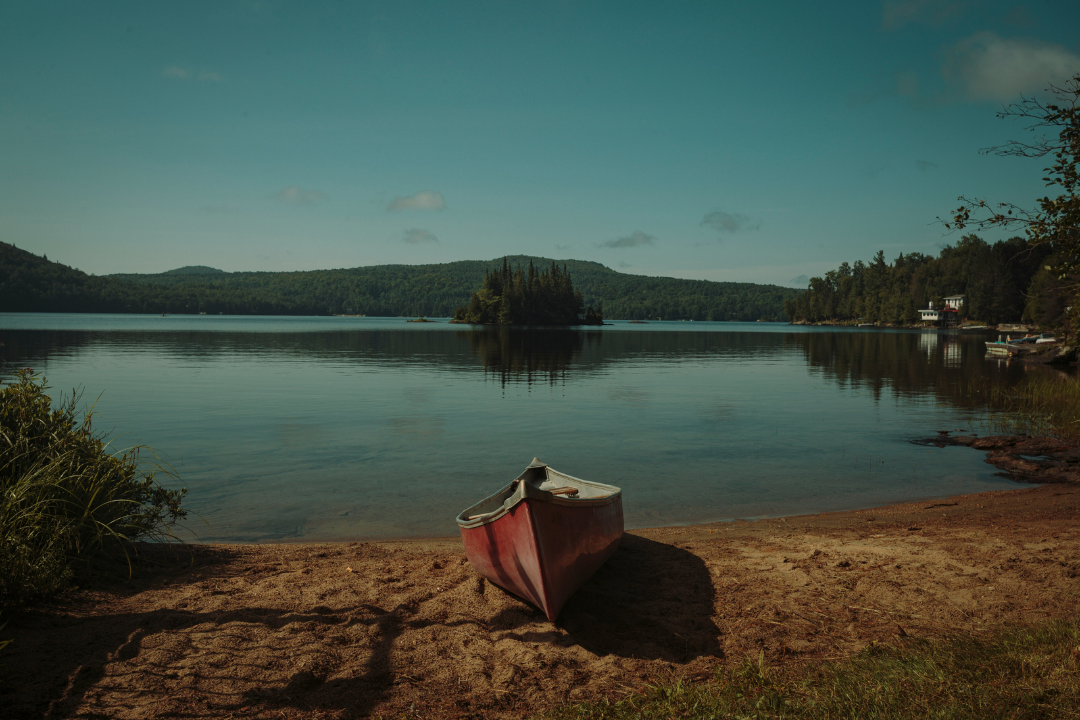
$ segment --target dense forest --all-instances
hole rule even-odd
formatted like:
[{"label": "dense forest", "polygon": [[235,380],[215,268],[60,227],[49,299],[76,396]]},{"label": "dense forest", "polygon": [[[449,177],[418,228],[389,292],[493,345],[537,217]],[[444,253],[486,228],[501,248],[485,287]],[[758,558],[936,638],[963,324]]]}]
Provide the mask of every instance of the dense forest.
[{"label": "dense forest", "polygon": [[[490,261],[464,261],[433,265],[386,265],[344,269],[297,272],[228,272],[196,266],[158,274],[135,274],[93,276],[0,242],[0,311],[46,312],[195,313],[313,315],[339,314],[450,317],[456,308],[468,302],[486,273],[501,269],[503,258]],[[740,320],[784,319],[784,300],[797,296],[802,291],[770,285],[689,280],[621,274],[595,262],[560,260],[558,264],[571,273],[586,305],[603,306],[608,318],[633,319]],[[514,265],[550,266],[552,259],[511,255],[505,260]]]},{"label": "dense forest", "polygon": [[452,322],[492,325],[603,325],[603,315],[591,306],[585,308],[582,293],[574,288],[569,272],[553,261],[549,269],[537,271],[533,263],[529,263],[527,271],[519,264],[513,271],[505,258],[501,269],[494,272],[485,272],[483,286],[474,293],[468,305],[459,306],[455,311]]},{"label": "dense forest", "polygon": [[966,295],[962,315],[986,323],[1025,320],[1045,325],[1055,325],[1061,322],[1060,294],[1053,292],[1056,279],[1046,268],[1051,250],[1045,245],[1032,245],[1024,238],[1016,237],[990,245],[974,235],[966,235],[953,246],[946,246],[937,257],[918,253],[900,254],[890,265],[880,250],[868,264],[858,260],[852,265],[845,263],[821,277],[811,278],[808,292],[785,302],[786,313],[794,320],[818,321],[855,321],[907,324],[920,322],[919,309],[928,307],[929,301],[941,308],[945,296],[960,294]]}]

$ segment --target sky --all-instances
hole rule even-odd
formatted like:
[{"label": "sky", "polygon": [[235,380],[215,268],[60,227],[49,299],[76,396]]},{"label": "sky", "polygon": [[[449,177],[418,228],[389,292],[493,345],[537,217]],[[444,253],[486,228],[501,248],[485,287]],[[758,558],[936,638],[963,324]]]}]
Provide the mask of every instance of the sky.
[{"label": "sky", "polygon": [[1046,162],[980,154],[980,149],[1029,136],[1021,124],[994,115],[1002,106],[1080,73],[1080,1],[1023,2],[940,0],[721,2],[301,2],[253,1],[93,3],[7,0],[0,7],[0,240],[93,274],[164,271],[186,265],[265,271],[325,269],[389,263],[421,264],[522,254],[596,261],[626,273],[795,285],[847,261],[912,252],[934,254],[955,239],[939,223],[964,195],[1028,205],[1046,192],[1041,180]]}]

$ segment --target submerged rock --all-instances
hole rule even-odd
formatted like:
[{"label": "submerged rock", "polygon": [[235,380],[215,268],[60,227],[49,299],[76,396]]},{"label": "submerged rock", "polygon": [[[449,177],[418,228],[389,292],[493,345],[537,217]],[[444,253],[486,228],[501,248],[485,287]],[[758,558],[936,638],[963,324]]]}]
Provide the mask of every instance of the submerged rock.
[{"label": "submerged rock", "polygon": [[963,446],[987,452],[986,462],[996,467],[1009,477],[1017,481],[1033,483],[1080,483],[1080,445],[1053,438],[1016,435],[1004,435],[983,437],[971,436],[952,436],[940,430],[937,436],[912,440],[913,444],[938,447]]}]

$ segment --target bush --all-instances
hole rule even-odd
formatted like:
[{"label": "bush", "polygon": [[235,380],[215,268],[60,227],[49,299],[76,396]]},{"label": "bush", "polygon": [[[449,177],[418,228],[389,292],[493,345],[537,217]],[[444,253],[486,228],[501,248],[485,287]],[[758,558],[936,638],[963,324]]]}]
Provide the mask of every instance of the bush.
[{"label": "bush", "polygon": [[155,478],[158,472],[172,473],[154,463],[148,472],[139,458],[141,446],[115,453],[92,427],[92,409],[79,417],[76,394],[53,410],[44,379],[28,368],[18,371],[15,381],[0,389],[0,608],[17,608],[62,590],[72,583],[130,566],[134,541],[174,539],[172,529],[187,513],[179,506],[186,491],[162,488]]}]

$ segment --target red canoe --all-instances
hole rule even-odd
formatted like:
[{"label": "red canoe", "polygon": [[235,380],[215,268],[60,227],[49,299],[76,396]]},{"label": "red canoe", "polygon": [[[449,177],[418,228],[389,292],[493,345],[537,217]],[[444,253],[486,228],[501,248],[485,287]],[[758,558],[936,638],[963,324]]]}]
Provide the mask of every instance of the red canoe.
[{"label": "red canoe", "polygon": [[623,533],[623,517],[620,488],[582,480],[557,472],[535,458],[521,475],[504,488],[461,513],[457,519],[469,561],[478,572],[492,582],[541,608],[553,622],[566,602],[615,551]]}]

